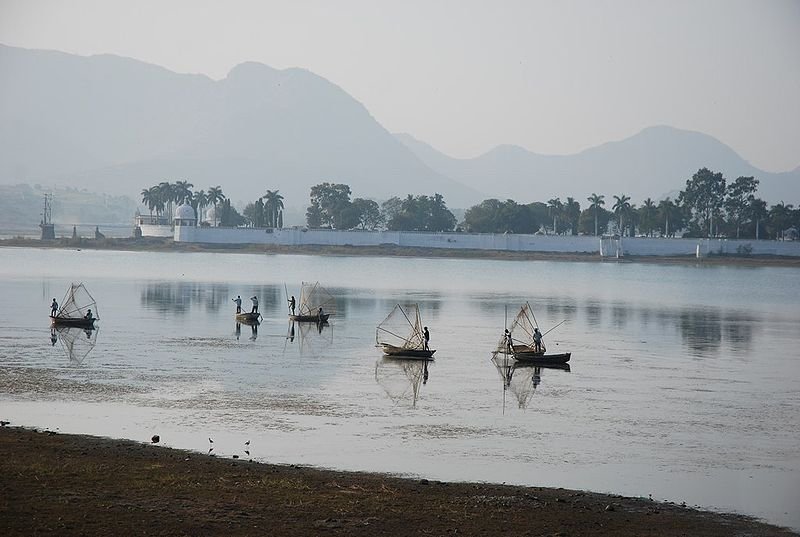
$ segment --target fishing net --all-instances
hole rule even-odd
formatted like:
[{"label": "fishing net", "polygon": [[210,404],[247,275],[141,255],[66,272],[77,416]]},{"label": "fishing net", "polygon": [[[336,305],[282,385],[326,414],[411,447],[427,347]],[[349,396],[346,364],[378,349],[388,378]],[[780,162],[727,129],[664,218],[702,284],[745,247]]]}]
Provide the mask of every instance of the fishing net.
[{"label": "fishing net", "polygon": [[318,282],[314,283],[310,283],[302,282],[299,306],[299,315],[316,315],[321,307],[324,314],[334,314],[336,311],[336,299],[325,289]]},{"label": "fishing net", "polygon": [[97,341],[98,329],[84,329],[73,327],[54,328],[60,342],[70,361],[77,364],[82,363],[85,358],[95,346]]},{"label": "fishing net", "polygon": [[388,358],[384,357],[376,363],[375,377],[376,381],[384,390],[389,397],[396,405],[411,399],[412,407],[416,407],[422,385],[427,381],[429,362],[425,360],[407,360]]},{"label": "fishing net", "polygon": [[85,317],[90,308],[94,318],[99,320],[99,313],[94,299],[88,292],[83,284],[72,283],[62,301],[57,313],[57,317],[76,319]]},{"label": "fishing net", "polygon": [[[534,347],[534,328],[538,326],[530,305],[527,303],[521,307],[519,312],[508,329],[514,346],[526,346],[532,348]],[[502,335],[492,356],[495,357],[500,354],[511,354],[505,335]]]},{"label": "fishing net", "polygon": [[415,349],[420,350],[424,349],[424,342],[423,329],[417,304],[402,306],[397,304],[383,322],[379,324],[376,330],[376,344],[386,344],[406,349]]}]

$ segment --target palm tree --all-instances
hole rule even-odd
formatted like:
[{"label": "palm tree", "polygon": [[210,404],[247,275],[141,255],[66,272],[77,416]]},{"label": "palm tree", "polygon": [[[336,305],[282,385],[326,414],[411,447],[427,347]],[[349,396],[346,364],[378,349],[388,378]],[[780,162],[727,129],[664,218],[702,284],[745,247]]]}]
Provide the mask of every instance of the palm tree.
[{"label": "palm tree", "polygon": [[596,193],[592,193],[587,199],[590,203],[590,208],[594,210],[594,235],[597,236],[598,234],[598,212],[601,206],[605,204],[604,199],[604,195],[597,195]]},{"label": "palm tree", "polygon": [[563,211],[563,204],[560,200],[560,198],[556,198],[548,200],[548,206],[550,213],[553,218],[553,230],[554,234],[558,234],[557,231],[557,220],[561,215]]},{"label": "palm tree", "polygon": [[759,198],[755,198],[750,201],[748,209],[751,219],[755,221],[755,239],[759,240],[760,222],[768,218],[767,203]]},{"label": "palm tree", "polygon": [[578,235],[578,226],[581,212],[580,205],[574,198],[568,197],[564,206],[564,214],[571,227],[571,231],[572,235]]},{"label": "palm tree", "polygon": [[670,234],[669,228],[670,216],[675,211],[676,207],[675,203],[668,197],[661,201],[658,206],[658,209],[662,216],[665,220],[665,231],[664,236],[669,238]]},{"label": "palm tree", "polygon": [[641,213],[641,221],[644,233],[648,236],[651,236],[656,213],[656,206],[651,198],[647,198],[640,209]]},{"label": "palm tree", "polygon": [[226,198],[222,191],[221,187],[218,185],[214,187],[210,187],[206,196],[207,198],[207,202],[214,206],[214,224],[216,228],[218,216],[217,211],[217,204],[222,201],[226,199]]},{"label": "palm tree", "polygon": [[191,205],[195,211],[196,217],[196,225],[200,225],[201,218],[200,213],[203,208],[208,205],[207,197],[205,191],[201,189],[193,194],[191,198]]},{"label": "palm tree", "polygon": [[176,181],[174,188],[174,194],[176,199],[176,203],[181,204],[187,202],[192,199],[192,189],[194,185],[186,181]]},{"label": "palm tree", "polygon": [[153,210],[157,207],[158,203],[158,193],[155,186],[148,189],[144,189],[141,191],[142,201],[143,204],[148,207],[152,221]]},{"label": "palm tree", "polygon": [[166,181],[162,181],[157,186],[160,196],[161,201],[166,207],[170,222],[172,222],[173,207],[173,203],[175,199],[175,186]]},{"label": "palm tree", "polygon": [[264,207],[267,218],[267,225],[272,228],[279,227],[279,220],[282,225],[282,212],[284,207],[283,200],[283,196],[279,194],[278,190],[274,191],[268,190],[263,197],[264,201]]},{"label": "palm tree", "polygon": [[629,202],[631,198],[623,194],[619,196],[614,195],[615,202],[612,208],[613,212],[618,216],[619,222],[619,228],[620,236],[624,235],[623,222],[623,216],[627,214],[631,210],[631,205]]},{"label": "palm tree", "polygon": [[791,204],[787,205],[781,200],[778,204],[774,205],[770,208],[769,215],[775,229],[775,239],[778,239],[779,232],[781,240],[785,240],[784,231],[789,226],[790,214],[793,207]]}]

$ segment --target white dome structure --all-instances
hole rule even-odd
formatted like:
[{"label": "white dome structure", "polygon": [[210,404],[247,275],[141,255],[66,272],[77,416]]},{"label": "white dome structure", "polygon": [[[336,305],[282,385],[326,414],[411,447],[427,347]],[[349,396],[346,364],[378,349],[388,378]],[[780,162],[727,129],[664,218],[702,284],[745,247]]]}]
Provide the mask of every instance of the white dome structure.
[{"label": "white dome structure", "polygon": [[205,212],[203,221],[212,227],[218,225],[218,222],[216,214],[217,212],[213,206],[210,206]]},{"label": "white dome structure", "polygon": [[183,204],[178,207],[175,212],[174,221],[175,226],[196,226],[196,219],[194,210],[191,206],[187,204]]}]

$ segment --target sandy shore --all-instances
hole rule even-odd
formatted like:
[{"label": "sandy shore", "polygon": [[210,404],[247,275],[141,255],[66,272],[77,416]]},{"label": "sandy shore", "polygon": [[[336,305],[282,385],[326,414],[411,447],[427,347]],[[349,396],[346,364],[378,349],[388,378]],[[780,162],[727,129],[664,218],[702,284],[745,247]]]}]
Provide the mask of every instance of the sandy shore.
[{"label": "sandy shore", "polygon": [[671,504],[571,490],[403,479],[379,474],[352,473],[256,463],[239,459],[226,459],[129,441],[42,432],[8,426],[0,427],[0,536],[56,535],[276,535],[297,536],[320,535],[519,535],[542,536],[784,536],[797,534],[741,516],[704,512]]},{"label": "sandy shore", "polygon": [[603,258],[594,253],[519,252],[488,250],[472,250],[405,247],[388,245],[376,246],[292,246],[264,245],[176,243],[172,239],[158,238],[146,238],[138,239],[128,238],[84,239],[74,240],[65,238],[52,241],[21,239],[0,239],[0,247],[50,248],[169,252],[199,252],[304,255],[399,257],[514,260],[521,261],[540,260],[578,262],[604,262],[608,263],[631,262],[667,264],[762,266],[800,267],[800,257],[717,255],[699,259],[694,256],[628,256],[623,259]]}]

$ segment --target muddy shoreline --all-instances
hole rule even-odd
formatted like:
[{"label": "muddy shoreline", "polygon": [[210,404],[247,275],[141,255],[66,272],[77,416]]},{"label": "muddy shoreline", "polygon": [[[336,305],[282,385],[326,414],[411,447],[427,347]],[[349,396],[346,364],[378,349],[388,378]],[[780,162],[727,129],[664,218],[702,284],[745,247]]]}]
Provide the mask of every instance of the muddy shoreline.
[{"label": "muddy shoreline", "polygon": [[622,263],[628,262],[666,264],[717,266],[723,265],[756,267],[769,266],[800,267],[800,257],[741,255],[714,255],[702,258],[691,256],[627,256],[623,259],[604,258],[595,253],[519,252],[488,250],[466,250],[407,247],[389,245],[373,246],[333,246],[313,245],[297,246],[234,244],[229,245],[194,243],[176,243],[170,238],[138,238],[72,239],[64,238],[46,241],[35,239],[0,239],[0,247],[10,247],[131,251],[172,252],[195,252],[261,254],[385,257],[406,257],[532,261],[552,261]]},{"label": "muddy shoreline", "polygon": [[144,443],[32,430],[4,425],[0,430],[0,532],[4,536],[68,535],[415,535],[648,536],[784,536],[797,534],[744,516],[701,511],[668,503],[574,490],[472,483],[452,483],[251,462],[240,459],[221,458]]}]

